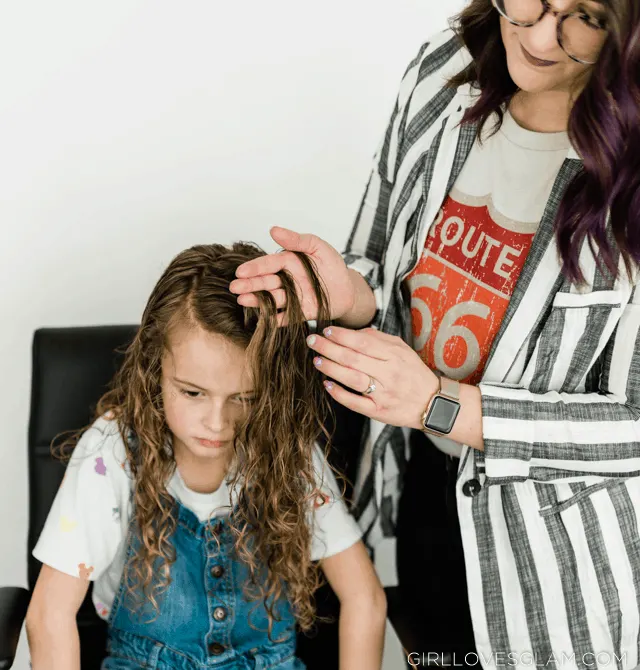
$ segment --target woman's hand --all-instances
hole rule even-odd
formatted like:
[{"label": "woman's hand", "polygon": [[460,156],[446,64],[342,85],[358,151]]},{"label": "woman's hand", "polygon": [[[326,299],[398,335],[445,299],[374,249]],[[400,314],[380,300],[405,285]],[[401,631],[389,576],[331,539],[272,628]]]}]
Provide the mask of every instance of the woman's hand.
[{"label": "woman's hand", "polygon": [[[314,334],[308,338],[308,346],[318,354],[314,359],[317,369],[331,379],[325,381],[325,387],[336,401],[357,412],[386,424],[420,429],[422,416],[428,403],[439,387],[437,377],[424,363],[417,353],[400,338],[371,329],[353,330],[333,326],[324,330],[324,337]],[[369,387],[372,382],[376,389],[366,395],[362,395]],[[354,391],[350,391],[330,381],[334,380]]]},{"label": "woman's hand", "polygon": [[[304,315],[307,320],[316,319],[318,308],[313,289],[303,265],[293,251],[303,252],[312,259],[327,291],[333,321],[343,317],[353,308],[356,298],[356,289],[350,273],[341,255],[329,244],[313,234],[301,234],[281,227],[273,227],[270,232],[273,239],[282,247],[283,251],[258,258],[247,262],[239,266],[236,272],[237,279],[232,282],[229,287],[230,291],[239,295],[238,303],[244,306],[254,307],[258,306],[258,300],[253,292],[266,290],[272,293],[278,309],[285,307],[286,298],[281,281],[276,273],[285,269],[294,277],[297,286]],[[283,316],[279,315],[279,324]]]}]

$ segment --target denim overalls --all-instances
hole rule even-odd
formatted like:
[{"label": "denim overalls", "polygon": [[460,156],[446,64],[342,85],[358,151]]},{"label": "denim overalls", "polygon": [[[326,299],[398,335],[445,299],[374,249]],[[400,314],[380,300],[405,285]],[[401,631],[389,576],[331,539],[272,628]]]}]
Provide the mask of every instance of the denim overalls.
[{"label": "denim overalls", "polygon": [[[147,606],[139,616],[128,608],[130,600],[125,597],[127,584],[123,575],[109,618],[108,658],[102,664],[102,670],[131,670],[139,668],[162,670],[201,670],[212,668],[216,670],[305,670],[305,664],[295,657],[296,640],[295,619],[285,598],[278,601],[276,611],[281,621],[274,621],[271,642],[267,633],[269,623],[263,603],[249,602],[243,597],[242,587],[248,580],[249,569],[236,557],[232,535],[227,518],[210,522],[216,538],[191,510],[176,501],[177,526],[171,538],[177,557],[171,568],[171,583],[159,600],[159,615]],[[139,540],[132,524],[129,531],[127,560]]]}]

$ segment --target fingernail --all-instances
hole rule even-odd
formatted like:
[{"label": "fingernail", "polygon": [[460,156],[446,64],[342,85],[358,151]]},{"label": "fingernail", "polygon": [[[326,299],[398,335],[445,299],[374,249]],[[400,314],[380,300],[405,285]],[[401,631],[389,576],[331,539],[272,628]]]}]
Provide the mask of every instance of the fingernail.
[{"label": "fingernail", "polygon": [[322,359],[319,357],[315,357],[313,363],[318,367],[320,367],[322,363]]},{"label": "fingernail", "polygon": [[331,327],[327,327],[329,328],[325,328],[323,332],[325,336],[329,337],[330,336],[332,335],[332,331]]},{"label": "fingernail", "polygon": [[324,384],[325,388],[329,391],[333,390],[333,383],[328,381],[327,380]]},{"label": "fingernail", "polygon": [[314,335],[310,335],[307,339],[307,344],[311,346],[316,343],[316,336]]}]

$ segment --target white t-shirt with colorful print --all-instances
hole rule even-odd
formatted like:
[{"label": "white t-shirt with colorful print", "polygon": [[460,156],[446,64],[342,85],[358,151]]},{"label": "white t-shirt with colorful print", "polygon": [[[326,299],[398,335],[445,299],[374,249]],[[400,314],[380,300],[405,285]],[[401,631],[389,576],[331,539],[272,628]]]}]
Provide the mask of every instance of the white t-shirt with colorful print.
[{"label": "white t-shirt with colorful print", "polygon": [[[74,451],[42,532],[32,554],[36,559],[66,574],[94,581],[93,600],[99,617],[107,619],[121,580],[126,556],[126,543],[132,511],[132,479],[129,473],[125,448],[116,422],[103,417],[99,419],[83,434]],[[355,544],[361,538],[361,531],[342,500],[336,480],[317,444],[314,450],[314,463],[318,487],[323,493],[311,504],[310,515],[313,531],[311,559],[318,560],[337,554]],[[170,494],[193,512],[202,523],[210,518],[227,516],[235,499],[234,492],[225,482],[213,493],[198,493],[187,488],[177,468],[167,487]]]}]

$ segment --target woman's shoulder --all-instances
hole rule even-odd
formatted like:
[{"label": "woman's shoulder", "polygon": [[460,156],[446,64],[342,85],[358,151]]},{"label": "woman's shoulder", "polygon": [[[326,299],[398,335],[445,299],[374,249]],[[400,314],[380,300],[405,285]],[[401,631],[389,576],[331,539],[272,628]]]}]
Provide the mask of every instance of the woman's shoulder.
[{"label": "woman's shoulder", "polygon": [[426,79],[441,80],[444,85],[452,78],[464,70],[473,60],[471,55],[460,36],[450,27],[435,34],[420,46],[417,54],[409,64],[406,71],[405,77],[415,78],[418,83]]},{"label": "woman's shoulder", "polygon": [[[445,108],[449,101],[449,94],[443,95],[444,90],[452,90],[450,81],[465,70],[473,60],[462,39],[450,28],[436,34],[421,46],[417,54],[409,64],[406,70],[400,86],[397,103],[400,110],[404,110],[404,123],[408,125],[415,116],[422,114],[424,110],[433,106],[433,110]],[[440,115],[434,111],[428,115],[431,119]],[[463,94],[462,86],[457,88],[458,94]]]}]

